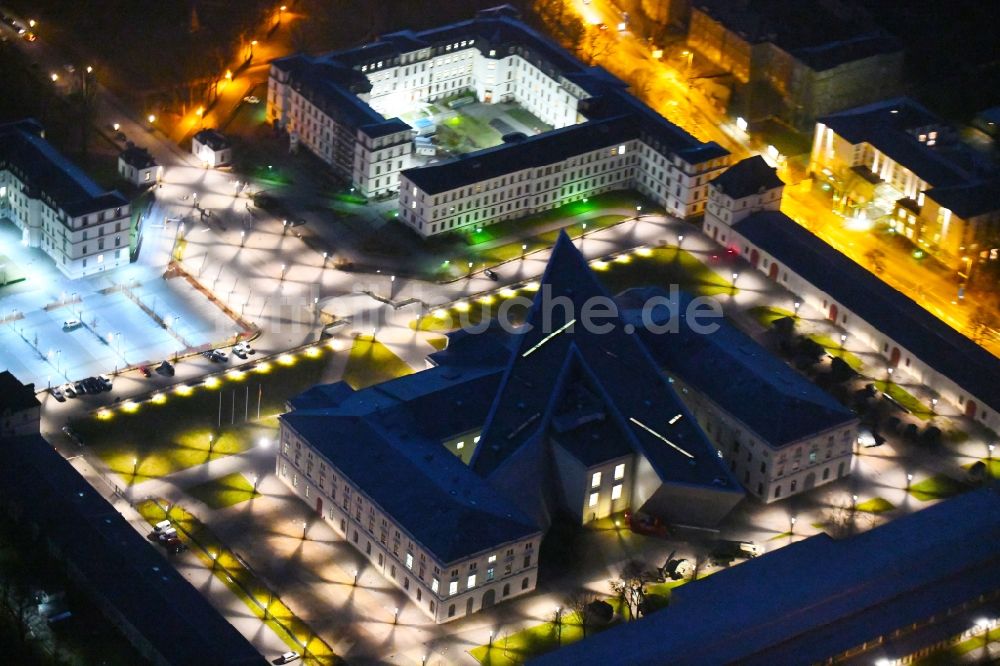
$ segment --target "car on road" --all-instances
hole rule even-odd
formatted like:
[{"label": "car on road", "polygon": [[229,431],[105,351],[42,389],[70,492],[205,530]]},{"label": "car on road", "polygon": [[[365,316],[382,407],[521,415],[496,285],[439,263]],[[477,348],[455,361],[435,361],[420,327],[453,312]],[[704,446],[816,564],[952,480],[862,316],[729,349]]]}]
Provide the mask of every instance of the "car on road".
[{"label": "car on road", "polygon": [[261,102],[260,98],[254,95],[248,95],[243,98],[243,101],[250,104],[257,104]]},{"label": "car on road", "polygon": [[499,281],[499,276],[494,270],[487,268],[484,272],[486,277],[493,281]]},{"label": "car on road", "polygon": [[249,343],[245,341],[241,341],[232,348],[232,353],[242,359],[246,359],[248,356],[256,353],[256,351],[251,347]]},{"label": "car on road", "polygon": [[72,384],[68,383],[62,387],[62,390],[68,398],[75,398],[78,394]]},{"label": "car on road", "polygon": [[147,378],[151,377],[151,372],[150,368],[146,365],[140,365],[138,369],[143,376]]},{"label": "car on road", "polygon": [[227,353],[219,349],[211,350],[211,357],[213,361],[222,362],[228,362],[229,359]]},{"label": "car on road", "polygon": [[97,394],[103,391],[104,387],[100,381],[95,377],[86,377],[82,382],[85,392],[89,394]]},{"label": "car on road", "polygon": [[111,391],[113,387],[113,380],[109,375],[103,374],[99,376],[98,375],[97,380],[101,386],[104,391]]},{"label": "car on road", "polygon": [[77,319],[71,319],[63,321],[63,331],[71,331],[76,329],[82,326],[82,322]]},{"label": "car on road", "polygon": [[602,22],[598,26],[598,27],[600,31],[604,31],[608,30],[608,28],[607,24]]},{"label": "car on road", "polygon": [[271,663],[280,665],[284,664],[288,664],[300,659],[300,654],[295,651],[291,651],[283,653]]},{"label": "car on road", "polygon": [[67,425],[62,428],[62,431],[68,438],[79,446],[83,446],[84,443],[81,437],[71,427]]},{"label": "car on road", "polygon": [[82,381],[78,381],[74,383],[73,387],[77,395],[81,396],[88,393]]},{"label": "car on road", "polygon": [[172,364],[169,361],[165,360],[156,368],[157,373],[166,376],[174,376],[175,370]]},{"label": "car on road", "polygon": [[36,34],[31,31],[27,31],[21,36],[27,41],[32,42],[36,41],[37,37]]},{"label": "car on road", "polygon": [[59,386],[55,386],[50,388],[50,393],[57,401],[61,402],[65,402],[66,398],[62,390]]}]

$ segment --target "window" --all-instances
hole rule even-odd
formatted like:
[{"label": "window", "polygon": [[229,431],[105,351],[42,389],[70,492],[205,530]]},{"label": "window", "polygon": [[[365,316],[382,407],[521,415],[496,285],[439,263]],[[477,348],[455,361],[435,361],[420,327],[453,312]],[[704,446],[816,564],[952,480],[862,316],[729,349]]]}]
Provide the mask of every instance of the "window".
[{"label": "window", "polygon": [[456,611],[456,607],[455,604],[451,604],[449,607],[448,613],[448,617],[454,617]]},{"label": "window", "polygon": [[599,487],[601,482],[601,472],[595,472],[592,477],[592,481],[591,486],[593,488]]},{"label": "window", "polygon": [[449,595],[453,595],[457,593],[458,589],[458,582],[456,581],[451,581],[449,584]]},{"label": "window", "polygon": [[495,554],[491,554],[488,559],[488,563],[493,563],[496,561],[497,557]]},{"label": "window", "polygon": [[527,568],[530,567],[531,563],[531,555],[527,555],[524,557],[523,564],[523,568]]},{"label": "window", "polygon": [[599,493],[591,493],[589,499],[589,507],[595,507],[598,502]]},{"label": "window", "polygon": [[486,580],[489,581],[493,580],[495,576],[495,572],[494,567],[489,567],[487,570],[486,576]]},{"label": "window", "polygon": [[405,558],[406,567],[412,570],[413,566],[413,555],[409,552],[407,552]]},{"label": "window", "polygon": [[522,590],[526,590],[528,588],[529,584],[529,577],[528,579],[527,577],[522,580],[521,587]]},{"label": "window", "polygon": [[613,486],[611,496],[612,501],[617,500],[621,497],[622,491],[622,484],[618,484]]},{"label": "window", "polygon": [[472,574],[468,576],[467,581],[467,589],[471,589],[475,587],[476,581],[476,574]]},{"label": "window", "polygon": [[437,578],[433,578],[432,581],[431,586],[432,592],[437,593],[439,589],[439,581]]},{"label": "window", "polygon": [[614,479],[619,480],[623,479],[625,471],[625,464],[621,463],[616,466],[614,470]]}]

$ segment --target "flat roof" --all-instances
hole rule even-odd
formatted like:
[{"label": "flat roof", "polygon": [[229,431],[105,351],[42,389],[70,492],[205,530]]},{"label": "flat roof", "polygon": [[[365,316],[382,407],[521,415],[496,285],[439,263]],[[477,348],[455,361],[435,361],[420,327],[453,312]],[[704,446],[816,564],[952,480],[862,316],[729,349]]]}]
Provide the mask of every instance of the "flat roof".
[{"label": "flat roof", "polygon": [[[626,662],[637,666],[665,664],[688,665],[735,663],[763,666],[778,663],[818,663],[906,626],[925,624],[930,617],[946,618],[959,605],[1000,590],[1000,496],[995,485],[935,504],[853,537],[835,540],[822,533],[674,589],[670,606],[637,621],[625,623],[533,660],[531,664],[602,664]],[[880,656],[900,657],[905,655],[874,647],[865,657],[872,664]]]},{"label": "flat roof", "polygon": [[782,213],[775,211],[762,211],[751,215],[733,225],[734,229],[819,289],[828,294],[885,335],[905,348],[937,372],[948,378],[996,411],[1000,411],[1000,360],[867,270]]},{"label": "flat roof", "polygon": [[137,633],[169,664],[209,663],[231,666],[256,666],[268,663],[257,651],[135,528],[60,455],[39,435],[6,438],[0,442],[6,460],[0,467],[0,494],[7,502],[17,504],[29,520],[43,529],[44,535],[116,612]]}]

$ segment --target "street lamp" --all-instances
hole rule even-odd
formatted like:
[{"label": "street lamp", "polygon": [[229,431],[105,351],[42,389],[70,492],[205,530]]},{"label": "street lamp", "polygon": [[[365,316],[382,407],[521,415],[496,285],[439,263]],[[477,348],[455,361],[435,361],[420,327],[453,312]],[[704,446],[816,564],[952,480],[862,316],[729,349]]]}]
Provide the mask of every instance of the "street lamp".
[{"label": "street lamp", "polygon": [[59,78],[58,74],[53,72],[50,76],[51,81],[56,82],[57,82]]},{"label": "street lamp", "polygon": [[153,124],[156,120],[156,118],[155,114],[149,114],[147,117],[149,124]]},{"label": "street lamp", "polygon": [[678,247],[680,246],[684,239],[684,234],[678,234],[677,239],[677,243]]},{"label": "street lamp", "polygon": [[209,433],[208,437],[209,447],[209,455],[213,454],[214,446],[214,434]]},{"label": "street lamp", "polygon": [[137,473],[138,461],[137,457],[133,457],[133,477],[137,476]]},{"label": "street lamp", "polygon": [[393,623],[396,624],[398,623],[398,619],[400,610],[398,607],[394,607],[394,618]]},{"label": "street lamp", "polygon": [[913,474],[911,473],[907,473],[906,478],[907,482],[906,487],[907,490],[909,490],[911,483],[913,479]]},{"label": "street lamp", "polygon": [[847,338],[848,337],[846,333],[842,333],[840,336],[841,345],[842,349],[845,345]]},{"label": "street lamp", "polygon": [[801,306],[801,302],[797,300],[793,302],[794,311],[794,313],[797,317],[800,308]]},{"label": "street lamp", "polygon": [[244,229],[242,232],[241,230],[241,248],[244,247],[245,243],[245,239],[246,233]]},{"label": "street lamp", "polygon": [[521,257],[522,261],[525,257],[527,248],[528,247],[526,243],[522,245],[522,255]]},{"label": "street lamp", "polygon": [[355,567],[353,570],[353,586],[357,586],[359,574],[359,570]]},{"label": "street lamp", "polygon": [[738,279],[739,275],[739,273],[737,272],[733,272],[732,275],[732,279],[733,285],[735,288],[735,284]]}]

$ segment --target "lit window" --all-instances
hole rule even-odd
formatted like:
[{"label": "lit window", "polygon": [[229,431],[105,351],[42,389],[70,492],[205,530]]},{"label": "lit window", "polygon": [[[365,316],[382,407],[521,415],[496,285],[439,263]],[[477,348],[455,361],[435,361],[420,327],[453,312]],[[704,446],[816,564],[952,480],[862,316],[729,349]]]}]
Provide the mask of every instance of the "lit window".
[{"label": "lit window", "polygon": [[593,493],[590,495],[589,502],[589,507],[593,507],[597,505],[598,501],[598,498],[599,494],[597,493]]},{"label": "lit window", "polygon": [[591,483],[592,488],[596,488],[596,487],[600,486],[601,480],[601,472],[595,472],[592,477],[592,485]]},{"label": "lit window", "polygon": [[408,569],[412,569],[413,565],[413,555],[407,551],[405,560],[406,566]]},{"label": "lit window", "polygon": [[433,578],[432,581],[431,586],[432,592],[437,593],[439,588],[439,582],[437,578]]},{"label": "lit window", "polygon": [[461,441],[457,443],[456,447],[458,450],[462,450],[463,449],[465,444],[464,441]]},{"label": "lit window", "polygon": [[477,575],[473,574],[468,576],[467,581],[467,589],[470,589],[474,587],[476,583],[476,576]]},{"label": "lit window", "polygon": [[617,149],[617,155],[621,155],[625,153],[625,147],[624,145],[620,145]]},{"label": "lit window", "polygon": [[625,463],[616,465],[614,472],[614,479],[619,480],[623,479],[625,470]]},{"label": "lit window", "polygon": [[476,436],[473,438],[473,442],[475,443],[478,443],[480,440],[480,436]]},{"label": "lit window", "polygon": [[488,563],[493,563],[496,561],[497,557],[494,553],[493,555],[490,555],[488,559]]},{"label": "lit window", "polygon": [[622,489],[622,484],[613,485],[611,497],[612,501],[617,500],[621,497]]},{"label": "lit window", "polygon": [[458,582],[456,581],[451,581],[449,585],[449,595],[453,595],[457,593],[458,589]]}]

